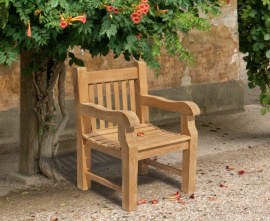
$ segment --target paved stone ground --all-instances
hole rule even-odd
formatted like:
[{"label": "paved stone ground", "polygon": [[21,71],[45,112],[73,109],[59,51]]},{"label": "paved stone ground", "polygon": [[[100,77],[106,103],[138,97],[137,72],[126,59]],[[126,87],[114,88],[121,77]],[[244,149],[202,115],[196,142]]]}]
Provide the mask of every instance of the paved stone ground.
[{"label": "paved stone ground", "polygon": [[[256,104],[246,106],[244,112],[227,113],[201,116],[196,120],[200,136],[198,150],[197,188],[194,199],[190,199],[187,195],[182,194],[183,204],[162,199],[163,197],[174,194],[180,185],[180,180],[173,175],[161,173],[152,168],[148,176],[139,177],[138,197],[149,200],[157,199],[159,204],[153,205],[149,203],[139,206],[136,212],[128,213],[121,210],[121,195],[98,184],[94,184],[92,190],[84,192],[77,189],[75,182],[76,160],[74,152],[61,153],[58,160],[59,172],[66,178],[68,182],[57,184],[48,181],[44,185],[31,186],[23,185],[12,178],[12,174],[17,171],[18,161],[18,153],[12,153],[0,156],[0,220],[7,221],[12,220],[25,221],[96,220],[235,220],[270,220],[270,169],[270,163],[269,159],[270,153],[270,131],[269,116],[261,116],[259,112],[260,107]],[[120,162],[112,158],[96,153],[93,158],[93,167],[96,173],[101,174],[114,181],[120,183]],[[174,165],[179,165],[181,158],[181,154],[170,154],[157,160]],[[169,130],[179,131],[179,122],[171,122],[163,127]],[[61,143],[61,149],[76,145],[74,140],[69,140]],[[243,175],[237,175],[240,170],[246,171]],[[226,166],[232,167],[231,171],[226,170]]]}]

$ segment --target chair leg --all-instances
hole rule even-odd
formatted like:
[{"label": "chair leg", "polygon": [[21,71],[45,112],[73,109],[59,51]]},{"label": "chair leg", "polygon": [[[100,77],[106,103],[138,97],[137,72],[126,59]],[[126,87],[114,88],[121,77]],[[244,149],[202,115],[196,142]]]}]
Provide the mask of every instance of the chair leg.
[{"label": "chair leg", "polygon": [[137,186],[138,168],[138,164],[137,149],[136,151],[132,151],[132,147],[131,149],[123,151],[122,152],[122,208],[127,211],[132,211],[136,210],[137,206]]},{"label": "chair leg", "polygon": [[89,178],[88,176],[87,178],[86,172],[91,172],[91,148],[88,146],[84,145],[82,140],[78,142],[77,151],[77,187],[82,190],[89,190],[87,189],[91,188],[91,182]]},{"label": "chair leg", "polygon": [[147,164],[145,164],[143,160],[140,160],[139,163],[138,168],[139,166],[138,170],[138,174],[142,176],[145,175],[149,174],[148,173],[149,167]]},{"label": "chair leg", "polygon": [[195,146],[193,142],[190,142],[190,148],[186,150],[183,151],[183,155],[182,174],[182,182],[181,189],[182,191],[191,194],[189,193],[194,193],[195,189],[196,168],[196,150]]}]

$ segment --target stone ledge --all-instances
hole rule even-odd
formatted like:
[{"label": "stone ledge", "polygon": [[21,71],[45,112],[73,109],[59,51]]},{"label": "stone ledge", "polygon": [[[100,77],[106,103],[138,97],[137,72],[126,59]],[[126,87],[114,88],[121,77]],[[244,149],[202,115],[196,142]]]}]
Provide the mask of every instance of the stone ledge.
[{"label": "stone ledge", "polygon": [[25,185],[29,186],[33,186],[45,184],[52,183],[53,181],[47,178],[40,174],[33,176],[29,176],[23,175],[18,172],[13,173],[9,174],[9,177],[13,180]]}]

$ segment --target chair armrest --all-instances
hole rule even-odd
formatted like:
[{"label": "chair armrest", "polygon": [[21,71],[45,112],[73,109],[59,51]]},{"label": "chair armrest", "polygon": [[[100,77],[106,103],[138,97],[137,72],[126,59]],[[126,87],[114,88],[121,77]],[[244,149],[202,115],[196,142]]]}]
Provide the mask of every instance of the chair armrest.
[{"label": "chair armrest", "polygon": [[81,103],[80,106],[80,110],[82,115],[84,115],[107,121],[126,127],[132,127],[136,126],[140,124],[140,122],[137,116],[134,112],[130,111],[111,110],[100,105],[95,104],[91,103]]},{"label": "chair armrest", "polygon": [[149,95],[142,95],[141,98],[141,105],[153,107],[163,109],[169,111],[181,113],[181,114],[186,115],[195,116],[200,114],[200,110],[198,106],[194,102],[190,101],[175,101],[167,99],[162,97]]}]

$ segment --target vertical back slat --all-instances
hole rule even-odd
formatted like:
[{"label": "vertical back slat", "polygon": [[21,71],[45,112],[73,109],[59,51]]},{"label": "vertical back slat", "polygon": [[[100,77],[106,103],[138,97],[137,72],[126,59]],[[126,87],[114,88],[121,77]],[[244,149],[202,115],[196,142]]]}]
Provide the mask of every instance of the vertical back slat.
[{"label": "vertical back slat", "polygon": [[[91,103],[95,103],[95,99],[94,86],[93,84],[90,84],[88,89],[89,91],[88,90],[89,102]],[[91,120],[92,130],[96,130],[97,129],[96,118],[91,117]]]},{"label": "vertical back slat", "polygon": [[[101,83],[102,84],[97,84],[97,90],[98,100],[98,104],[104,106],[103,91],[103,84]],[[99,120],[100,127],[99,127],[100,129],[105,128],[105,121],[103,120]]]},{"label": "vertical back slat", "polygon": [[122,81],[121,83],[122,91],[122,96],[123,110],[128,110],[128,106],[127,93],[127,83],[126,81]]},{"label": "vertical back slat", "polygon": [[132,111],[136,113],[136,109],[135,94],[135,89],[134,80],[129,80],[129,89],[130,99],[130,103],[131,111]]},{"label": "vertical back slat", "polygon": [[[112,100],[111,87],[111,83],[107,83],[105,84],[106,92],[106,100],[107,108],[112,109]],[[108,123],[108,127],[112,127],[113,125],[113,123],[109,122]]]},{"label": "vertical back slat", "polygon": [[120,106],[119,91],[119,83],[117,82],[112,83],[114,84],[114,96],[115,110],[120,110]]}]

